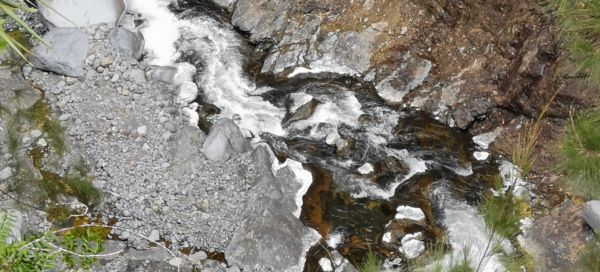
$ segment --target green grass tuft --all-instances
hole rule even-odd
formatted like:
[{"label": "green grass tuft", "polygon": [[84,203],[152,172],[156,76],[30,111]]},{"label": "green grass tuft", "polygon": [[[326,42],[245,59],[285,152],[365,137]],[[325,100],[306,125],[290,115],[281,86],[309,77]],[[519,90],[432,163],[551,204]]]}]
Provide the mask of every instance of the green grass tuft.
[{"label": "green grass tuft", "polygon": [[360,268],[360,272],[380,272],[381,270],[380,265],[380,261],[376,254],[373,251],[369,250],[363,263]]},{"label": "green grass tuft", "polygon": [[20,138],[20,127],[15,119],[11,119],[8,121],[7,128],[7,145],[9,153],[13,155],[14,156],[19,148],[21,139]]},{"label": "green grass tuft", "polygon": [[43,131],[47,133],[48,137],[51,141],[50,144],[59,155],[64,155],[66,151],[66,143],[64,129],[58,120],[47,120],[43,126]]},{"label": "green grass tuft", "polygon": [[576,119],[571,118],[570,123],[567,127],[560,150],[561,158],[560,169],[566,173],[568,185],[576,192],[585,196],[596,199],[600,198],[600,111],[591,111],[593,112],[582,113]]},{"label": "green grass tuft", "polygon": [[77,198],[81,202],[87,205],[92,208],[99,204],[101,199],[101,194],[99,190],[93,186],[92,180],[88,177],[74,176],[70,176],[61,180],[66,186],[69,193]]}]

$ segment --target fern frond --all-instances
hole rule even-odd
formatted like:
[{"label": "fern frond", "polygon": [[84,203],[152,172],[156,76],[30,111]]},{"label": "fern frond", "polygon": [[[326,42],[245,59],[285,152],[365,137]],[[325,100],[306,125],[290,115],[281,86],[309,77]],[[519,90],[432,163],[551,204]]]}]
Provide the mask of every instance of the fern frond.
[{"label": "fern frond", "polygon": [[2,210],[2,212],[0,222],[0,246],[5,245],[8,238],[12,233],[13,228],[15,223],[14,220],[15,220],[8,210]]}]

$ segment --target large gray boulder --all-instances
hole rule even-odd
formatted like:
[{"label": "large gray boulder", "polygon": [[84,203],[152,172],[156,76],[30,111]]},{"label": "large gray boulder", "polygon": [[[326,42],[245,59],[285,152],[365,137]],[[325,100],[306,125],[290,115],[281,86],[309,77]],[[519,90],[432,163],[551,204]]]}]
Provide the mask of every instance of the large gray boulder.
[{"label": "large gray boulder", "polygon": [[144,45],[145,43],[143,35],[139,32],[133,32],[121,27],[118,27],[113,30],[111,34],[111,43],[114,48],[119,51],[122,56],[130,58],[137,60],[140,59],[144,51]]},{"label": "large gray boulder", "polygon": [[80,27],[104,23],[111,25],[115,25],[126,7],[125,0],[45,0],[48,5],[39,5],[39,12],[42,16],[49,26],[61,28],[70,27]]},{"label": "large gray boulder", "polygon": [[51,30],[43,37],[50,47],[44,44],[39,44],[32,49],[33,56],[30,60],[34,67],[43,70],[49,71],[68,76],[75,77],[83,76],[84,70],[84,61],[87,56],[89,47],[87,35],[83,31],[78,28],[60,28]]},{"label": "large gray boulder", "polygon": [[586,203],[583,209],[583,217],[587,224],[592,227],[593,230],[600,232],[600,200],[593,200]]},{"label": "large gray boulder", "polygon": [[276,175],[272,175],[271,168],[274,155],[268,146],[262,145],[255,149],[253,156],[254,164],[260,179],[258,183],[250,193],[244,213],[246,217],[241,226],[234,235],[225,253],[229,264],[238,266],[245,271],[301,271],[303,266],[303,254],[311,243],[318,241],[318,234],[307,227],[293,214],[297,207],[294,200],[301,186],[289,165],[278,170]]},{"label": "large gray boulder", "polygon": [[249,151],[251,148],[249,140],[245,138],[239,128],[232,119],[221,119],[214,124],[210,131],[208,136],[203,144],[202,151],[208,159],[216,161],[223,161],[229,159],[232,154],[240,154]]}]

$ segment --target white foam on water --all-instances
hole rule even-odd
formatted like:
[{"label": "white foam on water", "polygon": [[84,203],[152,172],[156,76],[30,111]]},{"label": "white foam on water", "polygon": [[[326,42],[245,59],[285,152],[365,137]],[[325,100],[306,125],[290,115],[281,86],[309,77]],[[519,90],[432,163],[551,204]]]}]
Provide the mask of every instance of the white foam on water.
[{"label": "white foam on water", "polygon": [[299,218],[300,216],[303,203],[303,196],[305,195],[313,181],[311,172],[303,168],[302,163],[294,160],[289,159],[285,161],[287,165],[293,171],[296,177],[296,181],[300,183],[301,187],[296,194],[295,201],[297,208],[293,213],[295,217]]},{"label": "white foam on water", "polygon": [[152,65],[172,65],[178,56],[177,51],[174,44],[180,35],[179,28],[180,26],[179,21],[174,14],[169,11],[168,6],[171,1],[163,0],[156,0],[152,1],[144,0],[129,0],[129,8],[139,12],[143,17],[147,19],[148,23],[141,31],[144,37],[146,50],[150,52],[154,58],[151,62]]},{"label": "white foam on water", "polygon": [[194,37],[193,44],[203,56],[206,65],[199,84],[204,89],[206,100],[222,109],[221,115],[230,119],[234,114],[241,116],[240,127],[250,130],[257,135],[261,132],[267,132],[277,135],[286,135],[280,124],[285,112],[258,96],[250,95],[257,90],[254,84],[245,77],[242,62],[243,57],[238,50],[239,41],[232,30],[223,28],[210,18],[193,18],[195,19],[181,21],[183,26],[181,30],[184,36]]},{"label": "white foam on water", "polygon": [[423,212],[420,208],[418,208],[407,206],[398,206],[396,210],[398,212],[395,216],[396,219],[406,219],[420,222],[421,221],[425,220],[425,216]]},{"label": "white foam on water", "polygon": [[301,74],[314,73],[318,73],[325,72],[325,70],[317,68],[318,69],[312,69],[304,67],[296,67],[293,72],[288,75],[288,78],[291,78],[296,76],[297,75]]},{"label": "white foam on water", "polygon": [[327,239],[326,242],[328,246],[335,249],[336,248],[341,244],[342,244],[343,240],[344,237],[342,233],[341,233],[335,232],[337,233],[331,233],[329,234]]},{"label": "white foam on water", "polygon": [[299,130],[302,130],[308,127],[322,123],[328,123],[336,126],[343,123],[354,127],[358,127],[358,118],[364,113],[361,109],[362,106],[353,93],[347,92],[325,102],[317,106],[313,114],[309,118],[302,120],[293,123],[293,127]]},{"label": "white foam on water", "polygon": [[481,151],[477,151],[473,153],[474,156],[477,160],[482,161],[487,160],[487,159],[489,156],[490,155],[489,152]]},{"label": "white foam on water", "polygon": [[331,59],[327,59],[327,55],[326,58],[317,60],[311,63],[310,68],[302,67],[297,67],[286,77],[291,78],[301,74],[308,74],[331,73],[349,75],[359,75],[360,73],[354,69],[345,65],[341,64],[336,60]]},{"label": "white foam on water", "polygon": [[174,45],[179,37],[191,38],[194,46],[202,56],[205,63],[204,71],[198,85],[202,87],[207,100],[220,108],[222,117],[232,118],[235,113],[241,117],[240,128],[252,131],[256,136],[261,132],[269,132],[276,135],[286,135],[281,126],[281,120],[285,112],[259,97],[251,94],[257,91],[255,85],[245,77],[242,62],[243,57],[240,53],[238,47],[240,42],[233,31],[220,26],[211,18],[178,19],[168,8],[169,1],[156,0],[152,1],[144,0],[132,0],[131,8],[137,11],[148,20],[148,25],[141,30],[146,41],[145,47],[154,57],[151,63],[155,65],[174,65],[179,55]]},{"label": "white foam on water", "polygon": [[[453,250],[454,251],[446,256],[438,263],[447,269],[454,263],[461,261],[465,255],[469,261],[471,268],[476,269],[483,257],[479,271],[484,272],[498,272],[505,271],[498,254],[491,254],[492,246],[488,249],[486,257],[484,257],[485,249],[488,245],[488,241],[490,237],[490,233],[482,217],[476,209],[465,203],[452,200],[444,202],[444,226],[446,227],[448,238]],[[501,244],[503,248],[510,248],[510,245],[505,241]]]},{"label": "white foam on water", "polygon": [[366,163],[364,164],[356,170],[361,174],[366,175],[371,173],[375,170],[374,169],[373,165],[369,163]]},{"label": "white foam on water", "polygon": [[392,237],[392,233],[390,232],[386,232],[382,237],[382,242],[386,243],[390,243],[392,238],[390,237]]},{"label": "white foam on water", "polygon": [[324,257],[319,260],[319,264],[321,268],[321,270],[325,272],[329,272],[333,271],[333,267],[331,262],[328,258],[324,258]]},{"label": "white foam on water", "polygon": [[503,183],[503,190],[505,191],[509,189],[509,188],[513,188],[513,195],[520,197],[525,197],[529,195],[529,190],[527,187],[528,184],[521,177],[521,170],[515,165],[510,162],[504,160],[500,162],[499,169],[500,173]]}]

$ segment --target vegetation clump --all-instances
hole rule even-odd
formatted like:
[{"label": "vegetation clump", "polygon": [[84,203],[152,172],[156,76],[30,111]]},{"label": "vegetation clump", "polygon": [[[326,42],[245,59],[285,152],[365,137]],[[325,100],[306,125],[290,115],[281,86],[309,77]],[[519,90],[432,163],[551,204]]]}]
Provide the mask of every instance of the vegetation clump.
[{"label": "vegetation clump", "polygon": [[21,35],[16,34],[10,31],[5,30],[4,25],[9,20],[15,23],[19,28],[23,29],[24,33],[28,33],[36,39],[43,42],[43,40],[29,25],[20,18],[19,13],[33,13],[37,11],[36,9],[28,6],[27,3],[31,1],[21,0],[0,0],[0,49],[9,48],[23,59],[26,59],[26,54],[31,54],[26,44],[20,36]]},{"label": "vegetation clump", "polygon": [[594,199],[600,199],[600,111],[593,111],[580,114],[575,118],[571,118],[570,125],[567,126],[562,144],[560,150],[561,157],[560,169],[564,171],[567,176],[567,183],[575,192]]},{"label": "vegetation clump", "polygon": [[566,47],[571,54],[575,63],[573,70],[575,74],[583,72],[588,73],[590,82],[596,86],[600,86],[600,2],[596,0],[551,0],[551,6],[561,27]]},{"label": "vegetation clump", "polygon": [[15,227],[15,217],[7,210],[0,211],[0,271],[28,272],[47,271],[57,268],[57,263],[63,263],[69,268],[75,268],[90,269],[103,249],[103,244],[106,231],[98,231],[97,228],[84,226],[64,229],[46,233],[42,236],[26,238],[20,241],[14,241],[10,239]]},{"label": "vegetation clump", "polygon": [[600,272],[600,234],[596,234],[595,238],[588,242],[581,255],[580,254],[579,263],[580,267],[585,271],[592,272]]},{"label": "vegetation clump", "polygon": [[380,272],[381,270],[380,265],[380,261],[376,254],[372,251],[370,249],[366,256],[364,261],[360,267],[360,271],[363,272]]}]

